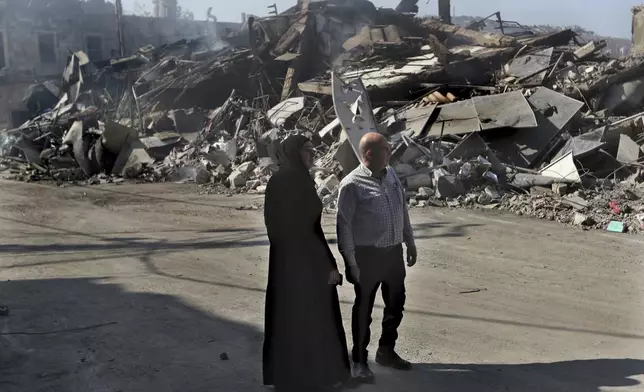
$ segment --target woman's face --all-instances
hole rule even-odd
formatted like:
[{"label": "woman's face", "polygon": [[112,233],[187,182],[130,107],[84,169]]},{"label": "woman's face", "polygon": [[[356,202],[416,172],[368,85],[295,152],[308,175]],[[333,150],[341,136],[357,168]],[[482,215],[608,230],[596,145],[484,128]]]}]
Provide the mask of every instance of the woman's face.
[{"label": "woman's face", "polygon": [[300,152],[302,160],[307,169],[310,169],[314,164],[314,150],[313,146],[311,142],[306,142],[303,146]]}]

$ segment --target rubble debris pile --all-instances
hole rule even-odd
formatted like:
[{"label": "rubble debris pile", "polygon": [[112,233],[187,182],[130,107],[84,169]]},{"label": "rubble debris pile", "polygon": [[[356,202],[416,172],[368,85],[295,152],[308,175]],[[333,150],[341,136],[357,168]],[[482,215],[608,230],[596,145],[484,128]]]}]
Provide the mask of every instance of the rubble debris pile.
[{"label": "rubble debris pile", "polygon": [[437,19],[415,17],[416,1],[403,1],[397,10],[377,8],[367,0],[300,1],[282,14],[265,18],[249,17],[243,32],[226,37],[226,44],[209,42],[207,38],[142,49],[130,57],[114,59],[98,68],[81,52],[74,53],[59,83],[48,82],[31,88],[25,101],[33,116],[28,122],[0,134],[0,152],[3,168],[23,180],[87,181],[93,183],[130,180],[192,182],[209,192],[264,192],[269,178],[276,169],[276,145],[291,133],[308,135],[316,149],[315,181],[326,206],[333,209],[340,179],[359,164],[356,145],[365,132],[385,133],[393,147],[392,164],[407,188],[411,207],[440,206],[497,209],[583,227],[635,232],[644,231],[644,161],[644,61],[641,57],[611,58],[605,51],[606,41],[583,42],[572,30],[507,35],[479,30],[477,23],[463,28]]}]

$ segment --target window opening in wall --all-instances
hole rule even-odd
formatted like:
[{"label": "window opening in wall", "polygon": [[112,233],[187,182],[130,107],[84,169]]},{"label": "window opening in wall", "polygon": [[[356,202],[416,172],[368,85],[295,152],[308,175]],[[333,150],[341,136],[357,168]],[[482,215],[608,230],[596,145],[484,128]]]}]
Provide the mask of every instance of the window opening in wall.
[{"label": "window opening in wall", "polygon": [[56,56],[55,39],[55,35],[50,33],[40,33],[38,37],[39,51],[41,62],[47,64],[56,63],[57,59]]},{"label": "window opening in wall", "polygon": [[99,61],[103,60],[103,44],[101,36],[86,36],[87,53],[89,58],[93,61]]}]

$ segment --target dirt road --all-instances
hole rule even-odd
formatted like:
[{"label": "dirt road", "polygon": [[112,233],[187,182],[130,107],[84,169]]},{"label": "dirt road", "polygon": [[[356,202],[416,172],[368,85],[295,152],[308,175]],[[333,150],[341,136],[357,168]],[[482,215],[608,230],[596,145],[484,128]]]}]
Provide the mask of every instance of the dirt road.
[{"label": "dirt road", "polygon": [[[235,207],[253,205],[261,198],[198,196],[186,186],[162,185],[58,188],[0,181],[0,302],[11,306],[11,315],[0,318],[0,391],[111,392],[221,391],[264,392],[260,382],[263,304],[268,249],[260,211],[240,211]],[[408,302],[399,342],[399,352],[417,364],[412,372],[401,374],[374,366],[378,385],[358,389],[365,392],[408,391],[494,392],[499,391],[644,391],[644,340],[642,238],[583,232],[554,224],[499,215],[434,209],[413,212],[420,257],[419,264],[408,272]],[[347,332],[352,294],[349,285],[340,289]],[[382,306],[379,300],[374,317],[374,335],[378,337]],[[332,215],[326,218],[328,238],[334,240]],[[225,352],[230,360],[219,358]]]}]

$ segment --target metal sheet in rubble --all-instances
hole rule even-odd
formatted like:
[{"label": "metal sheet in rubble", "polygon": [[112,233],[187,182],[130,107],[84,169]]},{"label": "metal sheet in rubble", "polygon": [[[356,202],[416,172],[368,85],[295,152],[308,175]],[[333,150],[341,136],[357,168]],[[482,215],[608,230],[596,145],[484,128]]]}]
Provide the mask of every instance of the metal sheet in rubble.
[{"label": "metal sheet in rubble", "polygon": [[579,182],[581,181],[579,173],[574,161],[572,152],[569,153],[555,161],[543,169],[540,173],[542,176],[554,178],[568,182]]},{"label": "metal sheet in rubble", "polygon": [[413,138],[417,138],[422,136],[429,120],[436,108],[436,105],[428,105],[430,106],[412,108],[408,109],[401,113],[401,117],[405,122],[405,130],[409,132],[408,135]]},{"label": "metal sheet in rubble", "polygon": [[549,66],[553,55],[554,48],[551,47],[546,49],[519,57],[510,62],[507,74],[519,78],[523,78],[534,74],[522,84],[540,85],[544,80],[547,70],[545,70],[535,75],[535,72],[542,70]]},{"label": "metal sheet in rubble", "polygon": [[281,102],[269,110],[267,113],[269,121],[275,126],[280,126],[284,125],[287,120],[292,116],[300,111],[304,109],[305,99],[304,97],[296,97],[287,99]]},{"label": "metal sheet in rubble", "polygon": [[552,162],[572,151],[574,158],[580,158],[603,147],[606,143],[602,141],[604,133],[604,128],[602,128],[568,139],[564,145],[556,155],[552,158]]},{"label": "metal sheet in rubble", "polygon": [[477,112],[472,100],[466,100],[460,102],[439,106],[440,112],[437,119],[432,125],[430,129],[429,134],[433,136],[465,134],[481,130]]},{"label": "metal sheet in rubble", "polygon": [[510,127],[511,128],[532,128],[537,126],[537,122],[533,111],[528,102],[520,91],[509,92],[509,93],[477,97],[472,98],[482,130]]},{"label": "metal sheet in rubble", "polygon": [[429,133],[434,136],[446,135],[450,134],[454,135],[501,128],[531,128],[537,126],[536,119],[532,109],[520,91],[502,94],[478,97],[463,101],[440,106],[440,112]]},{"label": "metal sheet in rubble", "polygon": [[536,128],[524,129],[519,130],[507,138],[493,142],[492,147],[499,152],[502,160],[520,167],[531,167],[541,155],[553,139],[583,107],[583,103],[544,87],[540,87],[528,100],[534,111],[538,126]]},{"label": "metal sheet in rubble", "polygon": [[463,138],[463,139],[445,158],[452,159],[456,159],[458,158],[468,160],[477,156],[485,154],[489,148],[485,142],[478,133],[472,133]]},{"label": "metal sheet in rubble", "polygon": [[359,78],[347,83],[343,82],[335,72],[332,76],[333,102],[336,114],[340,122],[357,157],[360,157],[359,147],[359,143],[361,139],[366,133],[378,131],[376,122],[367,91],[361,79]]},{"label": "metal sheet in rubble", "polygon": [[[564,128],[568,123],[581,109],[584,105],[584,103],[544,87],[540,87],[528,100],[534,108],[536,112],[541,114],[548,123],[560,130]],[[539,123],[540,128],[543,125]]]},{"label": "metal sheet in rubble", "polygon": [[618,152],[616,157],[619,162],[625,164],[632,164],[638,162],[642,153],[640,146],[627,135],[620,135],[620,140]]}]

